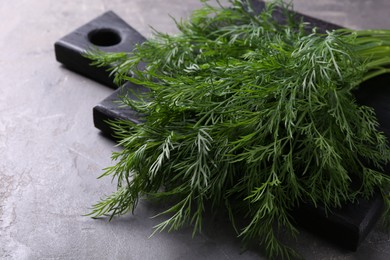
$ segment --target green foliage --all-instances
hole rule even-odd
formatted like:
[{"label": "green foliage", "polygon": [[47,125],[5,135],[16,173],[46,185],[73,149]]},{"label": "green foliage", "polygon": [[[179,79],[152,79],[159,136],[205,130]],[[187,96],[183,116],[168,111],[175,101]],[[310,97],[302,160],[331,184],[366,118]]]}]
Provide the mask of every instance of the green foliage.
[{"label": "green foliage", "polygon": [[[256,15],[246,1],[232,0],[230,8],[213,7],[205,3],[203,8],[194,12],[190,20],[176,23],[181,33],[174,36],[156,32],[154,38],[140,45],[131,54],[89,53],[96,65],[112,65],[117,82],[130,81],[151,89],[139,101],[124,97],[124,103],[146,115],[144,123],[136,124],[126,120],[112,123],[123,150],[112,155],[117,164],[107,168],[103,176],[110,176],[117,181],[118,190],[94,206],[91,215],[100,216],[107,214],[120,215],[134,210],[140,197],[147,196],[156,199],[174,199],[172,206],[160,214],[168,217],[154,231],[175,230],[189,224],[193,225],[195,233],[200,232],[207,203],[211,203],[213,208],[226,209],[235,227],[238,217],[245,216],[246,225],[238,228],[238,236],[246,242],[259,241],[270,257],[293,257],[295,252],[281,243],[278,236],[281,230],[288,230],[293,236],[298,232],[291,219],[290,211],[302,203],[321,204],[327,208],[338,207],[353,201],[359,196],[371,196],[375,188],[379,188],[389,205],[388,189],[390,179],[383,171],[383,165],[389,162],[390,152],[385,136],[377,130],[378,124],[373,109],[356,104],[351,91],[363,81],[375,75],[388,72],[389,52],[384,56],[380,49],[388,40],[390,32],[356,32],[345,30],[334,31],[323,34],[304,34],[303,23],[298,22],[286,11],[286,24],[280,24],[271,16],[276,4],[270,3],[264,12]],[[146,70],[138,70],[140,63],[146,63]]]}]

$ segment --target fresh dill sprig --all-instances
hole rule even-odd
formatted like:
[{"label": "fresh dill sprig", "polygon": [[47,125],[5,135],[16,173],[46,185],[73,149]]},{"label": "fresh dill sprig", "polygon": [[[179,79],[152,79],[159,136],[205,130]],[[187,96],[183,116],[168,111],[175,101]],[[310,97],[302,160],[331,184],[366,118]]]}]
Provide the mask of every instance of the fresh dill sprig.
[{"label": "fresh dill sprig", "polygon": [[[162,213],[167,219],[155,227],[155,232],[178,229],[192,223],[195,233],[201,231],[206,204],[225,209],[243,242],[260,241],[269,257],[296,257],[296,252],[279,241],[279,231],[287,229],[292,236],[298,233],[290,215],[291,210],[303,203],[320,204],[328,208],[340,207],[346,203],[354,202],[359,196],[370,197],[375,189],[380,189],[386,204],[390,205],[388,193],[390,177],[383,172],[383,166],[390,161],[390,151],[386,137],[378,129],[378,122],[372,108],[357,104],[351,91],[368,78],[389,72],[390,57],[389,44],[390,31],[354,31],[342,29],[320,34],[314,31],[310,34],[305,33],[303,23],[297,21],[286,11],[285,22],[281,25],[272,15],[277,3],[270,3],[263,12],[256,14],[246,0],[230,0],[230,8],[209,6],[206,2],[203,8],[195,11],[189,21],[177,22],[180,34],[174,36],[156,32],[154,37],[140,45],[131,53],[88,53],[96,65],[112,66],[117,82],[129,81],[151,89],[138,100],[124,97],[124,103],[145,115],[145,121],[139,124],[124,120],[111,123],[124,150],[113,154],[114,165],[106,169],[103,176],[110,176],[118,182],[118,190],[94,206],[90,215],[95,216],[124,214],[135,209],[139,198],[146,196],[157,199],[174,198],[176,202]],[[247,224],[240,227],[236,220],[244,215]],[[139,64],[146,64],[142,71]]]}]

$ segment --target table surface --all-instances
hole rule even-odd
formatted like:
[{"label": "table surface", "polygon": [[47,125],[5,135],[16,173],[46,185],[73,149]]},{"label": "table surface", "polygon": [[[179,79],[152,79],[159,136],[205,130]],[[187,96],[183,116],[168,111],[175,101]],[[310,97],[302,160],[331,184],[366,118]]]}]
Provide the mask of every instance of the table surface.
[{"label": "table surface", "polygon": [[[97,200],[116,188],[109,178],[97,180],[104,167],[111,165],[111,152],[118,149],[113,142],[102,136],[92,123],[92,108],[113,91],[66,69],[55,60],[53,44],[58,39],[106,11],[111,9],[146,37],[151,37],[150,26],[167,33],[176,33],[175,26],[169,15],[176,18],[187,17],[191,11],[200,6],[199,0],[87,0],[49,1],[15,0],[0,3],[0,155],[0,259],[7,259],[265,259],[261,251],[254,249],[241,253],[240,242],[224,221],[207,223],[203,233],[192,238],[190,228],[171,233],[161,233],[149,238],[153,227],[160,220],[149,218],[158,212],[159,208],[142,200],[134,215],[127,215],[109,222],[105,219],[96,220],[83,216]],[[382,28],[390,29],[390,0],[295,0],[295,10],[324,20],[355,29]],[[390,259],[390,236],[377,226],[362,244],[357,252],[347,251],[304,231],[291,244],[308,259]]]}]

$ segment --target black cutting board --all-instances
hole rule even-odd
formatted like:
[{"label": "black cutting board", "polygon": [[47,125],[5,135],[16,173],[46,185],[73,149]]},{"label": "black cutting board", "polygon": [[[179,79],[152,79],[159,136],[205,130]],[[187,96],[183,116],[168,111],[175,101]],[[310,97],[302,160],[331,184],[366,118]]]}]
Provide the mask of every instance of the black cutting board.
[{"label": "black cutting board", "polygon": [[[57,60],[62,63],[68,68],[117,90],[98,104],[93,109],[93,117],[94,125],[104,133],[107,137],[112,138],[113,131],[106,122],[110,120],[123,119],[139,123],[140,119],[139,115],[128,107],[120,107],[120,95],[126,94],[128,89],[135,91],[147,91],[145,87],[135,85],[131,83],[127,83],[119,88],[113,82],[112,78],[105,68],[98,68],[90,66],[88,60],[82,56],[83,52],[95,46],[104,51],[113,52],[130,52],[137,43],[141,43],[146,39],[113,12],[107,12],[65,36],[55,43],[55,51]],[[291,213],[296,222],[309,230],[347,249],[356,250],[378,220],[382,213],[384,204],[380,194],[376,192],[371,200],[361,199],[353,204],[344,205],[341,209],[334,209],[327,214],[322,206],[302,205]],[[365,82],[355,93],[356,98],[359,103],[371,106],[375,109],[382,129],[390,139],[390,99],[390,74]],[[313,26],[317,27],[320,32],[340,28],[339,26],[304,15],[296,13],[296,17],[310,23],[306,30],[310,32]],[[264,7],[264,2],[253,0],[254,11],[260,12]],[[282,23],[284,18],[277,9],[274,15]]]}]

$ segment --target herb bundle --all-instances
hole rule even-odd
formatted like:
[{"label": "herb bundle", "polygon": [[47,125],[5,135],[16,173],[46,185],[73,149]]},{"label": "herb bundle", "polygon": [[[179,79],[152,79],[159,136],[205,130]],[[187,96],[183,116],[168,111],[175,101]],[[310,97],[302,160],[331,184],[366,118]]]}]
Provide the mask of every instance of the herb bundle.
[{"label": "herb bundle", "polygon": [[[181,33],[173,36],[156,32],[155,37],[138,46],[132,53],[113,53],[91,52],[87,54],[99,66],[112,66],[116,81],[120,83],[127,81],[147,87],[151,91],[141,94],[138,100],[124,96],[123,103],[144,115],[145,121],[139,124],[128,121],[110,122],[124,150],[112,154],[116,164],[107,168],[102,176],[111,176],[117,180],[117,191],[94,205],[91,215],[95,216],[124,214],[135,209],[140,198],[146,196],[156,199],[173,199],[172,205],[160,214],[168,218],[155,227],[155,231],[175,230],[189,224],[193,225],[194,233],[201,231],[204,213],[210,203],[214,209],[225,210],[243,241],[260,241],[269,256],[291,257],[296,253],[279,241],[278,235],[284,229],[294,236],[297,232],[289,211],[303,203],[320,204],[329,209],[353,202],[359,197],[370,197],[376,188],[380,190],[387,206],[386,218],[390,203],[388,192],[390,177],[383,172],[383,167],[390,161],[390,151],[385,135],[378,130],[378,124],[373,108],[356,104],[352,91],[367,79],[390,72],[390,31],[382,30],[353,31],[342,29],[321,34],[313,30],[311,34],[304,31],[305,24],[296,20],[285,4],[281,3],[286,23],[280,24],[272,15],[277,4],[269,3],[263,12],[256,14],[246,0],[231,0],[229,8],[211,6],[205,3],[203,8],[194,12],[190,20],[176,23]],[[245,216],[246,225],[236,226],[238,216]],[[143,70],[138,69],[142,63],[147,65]]]}]

